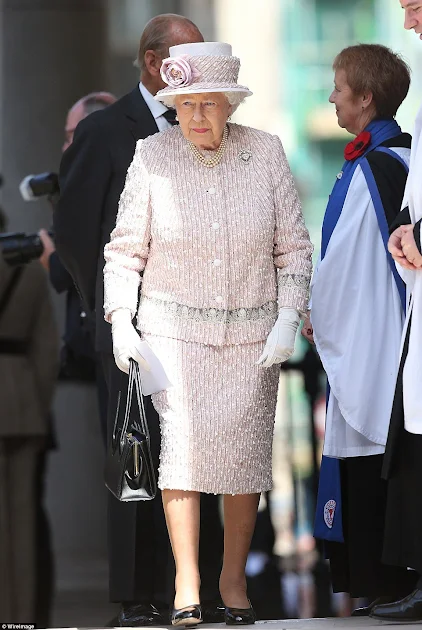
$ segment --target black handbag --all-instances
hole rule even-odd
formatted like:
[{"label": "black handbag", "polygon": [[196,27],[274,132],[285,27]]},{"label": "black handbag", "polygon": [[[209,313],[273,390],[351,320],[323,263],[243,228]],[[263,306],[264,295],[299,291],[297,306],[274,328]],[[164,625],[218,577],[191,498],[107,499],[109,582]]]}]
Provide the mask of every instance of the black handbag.
[{"label": "black handbag", "polygon": [[[127,501],[150,500],[156,496],[157,487],[150,447],[150,437],[144,408],[139,367],[137,362],[130,360],[128,387],[126,405],[122,404],[122,392],[119,392],[117,407],[112,435],[107,450],[105,469],[105,485],[119,501]],[[139,412],[139,422],[133,420],[129,426],[130,416],[133,400],[133,390],[135,386],[136,395]]]}]

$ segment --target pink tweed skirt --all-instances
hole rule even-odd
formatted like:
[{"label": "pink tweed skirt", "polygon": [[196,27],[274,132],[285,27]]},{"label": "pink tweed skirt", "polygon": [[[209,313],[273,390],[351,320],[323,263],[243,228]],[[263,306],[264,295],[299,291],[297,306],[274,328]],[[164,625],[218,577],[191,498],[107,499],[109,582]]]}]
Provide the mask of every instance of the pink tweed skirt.
[{"label": "pink tweed skirt", "polygon": [[266,491],[272,488],[272,443],[280,368],[277,364],[268,369],[255,365],[264,347],[264,341],[237,345],[213,346],[152,335],[143,335],[163,364],[172,386],[152,396],[152,401],[159,415],[162,440],[158,484],[161,489],[176,489],[218,494],[246,494]]}]

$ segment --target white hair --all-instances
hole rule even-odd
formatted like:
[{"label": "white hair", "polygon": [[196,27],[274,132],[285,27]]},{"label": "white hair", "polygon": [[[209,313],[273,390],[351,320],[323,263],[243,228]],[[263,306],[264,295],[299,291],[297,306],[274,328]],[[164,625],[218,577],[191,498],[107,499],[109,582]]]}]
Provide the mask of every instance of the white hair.
[{"label": "white hair", "polygon": [[[238,92],[228,91],[222,93],[227,99],[229,103],[232,107],[232,113],[234,113],[240,104],[244,102],[245,98],[246,98],[243,92]],[[169,96],[164,96],[160,99],[166,107],[175,109],[175,100],[177,95],[167,95]],[[189,96],[189,94],[186,95]]]}]

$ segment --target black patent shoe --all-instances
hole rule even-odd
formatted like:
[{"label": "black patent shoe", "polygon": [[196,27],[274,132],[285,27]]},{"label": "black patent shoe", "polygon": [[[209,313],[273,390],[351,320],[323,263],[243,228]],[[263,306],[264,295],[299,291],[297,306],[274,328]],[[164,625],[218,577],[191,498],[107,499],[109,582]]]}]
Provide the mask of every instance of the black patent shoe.
[{"label": "black patent shoe", "polygon": [[167,621],[152,604],[137,604],[122,604],[121,609],[117,617],[117,625],[121,627],[134,627],[147,626],[166,625]]},{"label": "black patent shoe", "polygon": [[256,615],[249,600],[250,607],[246,609],[237,608],[231,607],[225,607],[225,621],[226,625],[250,625],[254,624],[256,620]]},{"label": "black patent shoe", "polygon": [[367,605],[369,606],[361,607],[357,608],[352,611],[351,616],[354,617],[364,617],[369,616],[372,610],[372,605]]},{"label": "black patent shoe", "polygon": [[224,623],[225,619],[225,607],[221,600],[210,600],[206,601],[202,601],[201,608],[202,606],[202,617],[204,623]]},{"label": "black patent shoe", "polygon": [[416,589],[406,597],[398,601],[387,604],[376,606],[371,610],[370,616],[376,619],[380,619],[400,621],[422,621],[422,590]]},{"label": "black patent shoe", "polygon": [[200,605],[192,605],[179,609],[173,609],[171,620],[171,624],[174,626],[195,626],[202,622],[202,611]]},{"label": "black patent shoe", "polygon": [[396,601],[394,597],[390,596],[390,597],[386,596],[382,596],[375,599],[372,603],[367,606],[358,608],[354,610],[351,614],[351,616],[356,617],[369,616],[374,608],[377,606],[389,603]]}]

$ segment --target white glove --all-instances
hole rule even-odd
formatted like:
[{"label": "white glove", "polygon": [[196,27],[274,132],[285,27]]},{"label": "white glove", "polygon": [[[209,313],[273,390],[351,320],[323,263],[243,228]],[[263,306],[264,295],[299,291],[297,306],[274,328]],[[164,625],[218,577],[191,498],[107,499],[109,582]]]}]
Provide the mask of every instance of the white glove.
[{"label": "white glove", "polygon": [[269,367],[277,363],[282,363],[288,360],[292,355],[294,351],[296,333],[300,322],[300,316],[297,310],[293,308],[287,308],[283,307],[280,310],[277,320],[268,337],[262,354],[258,361],[258,365],[265,367]]},{"label": "white glove", "polygon": [[149,365],[141,353],[142,343],[139,335],[132,323],[132,318],[130,310],[121,308],[113,312],[111,316],[112,329],[113,351],[114,356],[117,367],[125,373],[129,373],[129,361],[132,357],[144,370],[150,371]]}]

